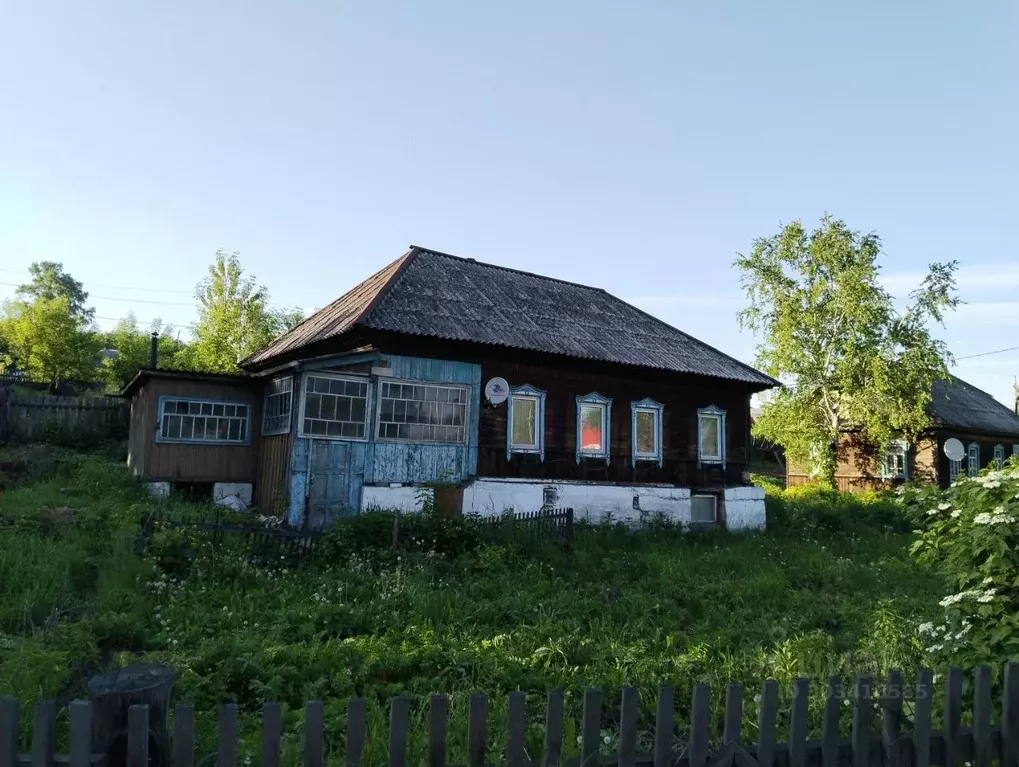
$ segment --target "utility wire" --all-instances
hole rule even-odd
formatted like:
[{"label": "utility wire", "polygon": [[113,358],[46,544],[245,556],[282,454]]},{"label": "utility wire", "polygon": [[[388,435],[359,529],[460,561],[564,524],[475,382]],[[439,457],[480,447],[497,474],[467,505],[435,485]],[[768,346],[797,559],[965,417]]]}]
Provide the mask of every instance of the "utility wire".
[{"label": "utility wire", "polygon": [[991,351],[958,357],[954,358],[958,361],[959,360],[969,359],[1015,351],[1019,351],[1019,346]]},{"label": "utility wire", "polygon": [[[101,296],[89,294],[89,299],[97,299],[121,302],[139,303],[157,305],[180,306],[194,306],[194,302],[175,302],[125,298],[105,296]],[[21,287],[19,283],[4,282],[0,281],[0,285],[16,287]]]},{"label": "utility wire", "polygon": [[[114,285],[88,281],[83,281],[85,285],[103,288],[122,290],[163,293],[182,293],[189,294],[193,293],[193,289],[176,289],[156,288],[134,287],[119,285]],[[32,275],[24,271],[0,268],[0,272],[4,272],[10,274],[17,274],[29,277]],[[12,283],[2,283],[9,285]]]}]

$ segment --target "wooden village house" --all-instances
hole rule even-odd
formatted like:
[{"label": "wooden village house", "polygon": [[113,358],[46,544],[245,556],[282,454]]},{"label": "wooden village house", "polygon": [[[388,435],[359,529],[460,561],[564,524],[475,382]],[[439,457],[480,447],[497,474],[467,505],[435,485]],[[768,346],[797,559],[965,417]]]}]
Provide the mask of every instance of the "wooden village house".
[{"label": "wooden village house", "polygon": [[[945,488],[960,474],[975,475],[992,462],[1000,468],[1008,456],[1019,453],[1019,415],[989,394],[956,377],[935,384],[928,410],[933,425],[914,445],[897,439],[884,449],[867,443],[857,432],[847,431],[840,436],[836,483],[841,491],[858,491],[881,488],[910,479],[921,479],[935,482]],[[787,465],[787,486],[807,484],[813,480],[806,465],[789,461]],[[952,460],[945,454],[945,442],[951,439],[960,440],[966,453],[960,460]]]},{"label": "wooden village house", "polygon": [[157,492],[167,492],[176,483],[207,483],[217,497],[236,493],[268,514],[284,515],[292,526],[322,527],[338,516],[372,508],[412,510],[421,506],[422,486],[440,484],[444,502],[463,512],[490,515],[572,506],[578,518],[630,520],[658,512],[684,523],[723,524],[731,528],[764,527],[763,490],[747,486],[751,395],[776,385],[776,381],[602,290],[412,246],[408,252],[243,362],[244,376],[224,376],[146,368],[124,389],[132,404],[129,467]]}]

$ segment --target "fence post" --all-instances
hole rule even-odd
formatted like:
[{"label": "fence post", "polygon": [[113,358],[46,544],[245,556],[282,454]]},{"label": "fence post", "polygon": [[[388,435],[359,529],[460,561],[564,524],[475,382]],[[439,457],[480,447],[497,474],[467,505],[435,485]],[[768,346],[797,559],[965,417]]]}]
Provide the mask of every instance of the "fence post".
[{"label": "fence post", "polygon": [[757,748],[757,760],[760,767],[772,767],[774,762],[775,732],[778,704],[779,683],[775,680],[767,680],[763,683],[759,713],[759,728]]},{"label": "fence post", "polygon": [[674,687],[662,685],[658,689],[655,731],[654,760],[654,767],[669,767],[671,763],[672,749],[671,739],[673,734],[675,705],[674,698]]},{"label": "fence post", "polygon": [[933,694],[932,671],[928,669],[920,669],[917,676],[915,695],[913,736],[914,760],[916,767],[929,767],[931,746],[931,719]]},{"label": "fence post", "polygon": [[432,695],[430,701],[428,748],[428,767],[446,767],[447,739],[446,735],[448,719],[448,698],[444,695]]},{"label": "fence post", "polygon": [[69,767],[90,767],[92,756],[92,704],[88,701],[76,700],[69,704]]},{"label": "fence post", "polygon": [[506,761],[507,767],[520,767],[524,764],[525,748],[525,732],[526,728],[525,715],[525,709],[526,697],[524,692],[511,692],[508,701],[508,728]]},{"label": "fence post", "polygon": [[282,709],[279,703],[269,702],[264,704],[262,716],[262,756],[261,767],[278,767],[280,760],[282,728]]},{"label": "fence post", "polygon": [[990,723],[991,715],[991,668],[985,665],[975,668],[975,676],[973,708],[973,732],[974,750],[973,757],[977,767],[989,767],[992,756]]},{"label": "fence post", "polygon": [[588,689],[585,693],[583,712],[581,752],[581,767],[596,767],[600,762],[600,756],[601,692],[597,689]]},{"label": "fence post", "polygon": [[468,761],[469,767],[484,767],[486,760],[486,734],[487,700],[484,695],[478,694],[470,696],[468,730]]},{"label": "fence post", "polygon": [[1005,665],[1004,679],[1002,727],[1002,766],[1007,767],[1015,767],[1019,761],[1019,663],[1010,662]]},{"label": "fence post", "polygon": [[838,763],[839,737],[839,720],[842,686],[841,677],[831,676],[827,684],[827,696],[822,736],[822,767],[837,767]]},{"label": "fence post", "polygon": [[149,761],[149,706],[145,704],[137,704],[129,706],[128,715],[127,752],[127,767],[148,767]]},{"label": "fence post", "polygon": [[346,762],[348,767],[360,767],[362,761],[366,738],[366,706],[364,698],[353,698],[348,703],[346,740],[347,746]]},{"label": "fence post", "polygon": [[8,696],[0,697],[0,767],[16,767],[18,751],[19,729],[19,703],[17,699]]},{"label": "fence post", "polygon": [[306,702],[305,709],[305,767],[323,767],[324,761],[324,706],[322,701]]},{"label": "fence post", "polygon": [[[405,767],[407,760],[407,750],[409,719],[409,699],[401,696],[393,698],[391,702],[388,759],[388,767]],[[317,765],[310,765],[307,767],[321,767],[321,762]]]},{"label": "fence post", "polygon": [[55,748],[55,737],[56,703],[53,699],[36,702],[34,714],[32,749],[31,754],[33,767],[52,767]]}]

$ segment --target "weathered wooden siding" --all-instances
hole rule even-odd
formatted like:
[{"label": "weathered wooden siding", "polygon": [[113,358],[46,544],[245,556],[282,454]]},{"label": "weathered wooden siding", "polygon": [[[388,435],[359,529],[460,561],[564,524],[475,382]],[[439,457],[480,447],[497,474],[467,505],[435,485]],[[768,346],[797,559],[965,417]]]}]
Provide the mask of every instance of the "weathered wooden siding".
[{"label": "weathered wooden siding", "polygon": [[[481,366],[476,364],[388,354],[385,358],[393,379],[469,385],[468,414],[468,441],[466,445],[452,445],[398,442],[373,442],[368,445],[366,483],[412,482],[417,483],[443,479],[454,482],[463,481],[477,474],[478,425],[480,402]],[[370,435],[374,438],[377,414],[373,406],[370,421]],[[378,383],[385,378],[373,377],[371,389],[377,398]]]},{"label": "weathered wooden siding", "polygon": [[131,415],[129,429],[128,452],[128,467],[132,474],[139,477],[145,477],[148,463],[148,449],[150,441],[154,441],[154,420],[156,416],[156,409],[149,406],[148,388],[144,386],[133,394],[131,401]]},{"label": "weathered wooden siding", "polygon": [[[699,385],[693,379],[635,372],[631,375],[528,364],[487,358],[482,364],[482,382],[497,376],[505,378],[512,387],[528,384],[545,391],[545,457],[516,454],[506,460],[507,406],[483,407],[480,418],[478,476],[556,479],[577,479],[634,483],[664,483],[695,486],[739,484],[747,459],[749,427],[749,393],[740,387],[717,382]],[[576,463],[576,397],[595,391],[613,400],[609,430],[610,460],[587,457]],[[664,405],[662,428],[663,466],[643,460],[634,465],[631,456],[631,402],[650,398]],[[726,411],[726,466],[698,465],[697,411],[712,404]]]},{"label": "weathered wooden siding", "polygon": [[286,434],[259,436],[257,452],[257,476],[254,491],[254,503],[263,513],[278,516],[286,512],[289,505],[289,485],[290,465],[293,439],[292,432]]},{"label": "weathered wooden siding", "polygon": [[[210,381],[153,378],[146,383],[136,399],[143,416],[139,432],[133,435],[141,451],[140,476],[149,481],[214,482],[241,482],[254,483],[256,479],[256,458],[260,427],[260,402],[253,387]],[[252,416],[250,425],[251,441],[249,445],[212,445],[177,443],[156,443],[156,435],[159,401],[160,396],[169,396],[236,401],[250,405]]]}]

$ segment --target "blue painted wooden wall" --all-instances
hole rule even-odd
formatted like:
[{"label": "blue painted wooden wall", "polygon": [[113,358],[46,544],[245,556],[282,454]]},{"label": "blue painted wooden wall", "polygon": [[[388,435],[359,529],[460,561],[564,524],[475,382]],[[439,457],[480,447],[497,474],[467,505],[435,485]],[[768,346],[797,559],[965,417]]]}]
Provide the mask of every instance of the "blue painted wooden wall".
[{"label": "blue painted wooden wall", "polygon": [[[368,441],[313,440],[297,437],[300,387],[295,390],[293,427],[295,431],[291,467],[289,523],[295,526],[302,526],[306,519],[313,526],[328,524],[340,513],[359,513],[362,484],[419,483],[440,480],[459,482],[476,476],[479,414],[481,398],[481,368],[479,364],[402,356],[385,356],[392,375],[386,377],[372,376],[369,391]],[[469,385],[468,442],[460,445],[375,441],[377,412],[375,406],[379,381],[389,379]]]}]

